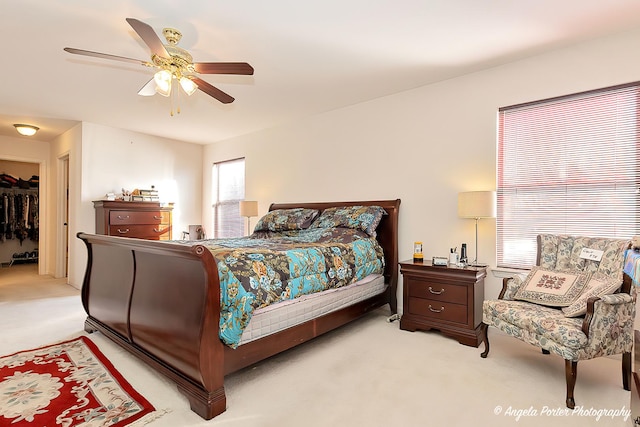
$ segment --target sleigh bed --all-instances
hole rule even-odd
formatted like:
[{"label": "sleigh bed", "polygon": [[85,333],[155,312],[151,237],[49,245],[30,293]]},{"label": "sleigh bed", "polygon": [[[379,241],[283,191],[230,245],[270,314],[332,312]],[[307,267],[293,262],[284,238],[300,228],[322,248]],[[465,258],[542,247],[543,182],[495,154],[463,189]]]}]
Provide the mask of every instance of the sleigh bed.
[{"label": "sleigh bed", "polygon": [[[220,267],[224,277],[229,265],[235,264],[240,257],[226,256],[221,263],[206,241],[196,242],[173,241],[163,242],[79,233],[88,250],[88,261],[82,291],[83,306],[88,315],[84,326],[87,332],[99,331],[173,381],[188,399],[192,410],[205,419],[210,419],[226,410],[224,376],[303,343],[352,321],[374,309],[389,304],[391,314],[396,314],[396,295],[398,272],[398,218],[400,199],[392,200],[374,201],[271,204],[269,212],[273,213],[300,208],[317,210],[319,220],[324,213],[351,206],[381,207],[386,213],[371,234],[379,246],[382,257],[379,278],[374,273],[355,283],[262,307],[252,312],[252,317],[238,342],[224,342],[221,338],[227,314],[224,310],[229,291],[221,291]],[[317,313],[312,310],[301,312],[306,300],[306,307],[323,306],[317,301],[327,301],[325,310]],[[279,319],[276,326],[269,320],[255,323],[257,319]],[[327,276],[340,276],[336,272],[327,268]],[[370,288],[369,283],[376,284],[377,288]],[[266,237],[255,233],[252,237]],[[239,318],[248,317],[245,312]]]}]

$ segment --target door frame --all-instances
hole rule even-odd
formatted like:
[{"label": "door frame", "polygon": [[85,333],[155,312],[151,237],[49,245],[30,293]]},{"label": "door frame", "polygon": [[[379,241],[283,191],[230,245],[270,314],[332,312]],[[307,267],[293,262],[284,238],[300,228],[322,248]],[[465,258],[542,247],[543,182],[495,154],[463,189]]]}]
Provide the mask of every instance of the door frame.
[{"label": "door frame", "polygon": [[69,230],[68,223],[69,180],[69,151],[58,155],[56,167],[57,172],[56,205],[56,219],[55,268],[54,277],[58,278],[67,277],[69,269],[68,262]]}]

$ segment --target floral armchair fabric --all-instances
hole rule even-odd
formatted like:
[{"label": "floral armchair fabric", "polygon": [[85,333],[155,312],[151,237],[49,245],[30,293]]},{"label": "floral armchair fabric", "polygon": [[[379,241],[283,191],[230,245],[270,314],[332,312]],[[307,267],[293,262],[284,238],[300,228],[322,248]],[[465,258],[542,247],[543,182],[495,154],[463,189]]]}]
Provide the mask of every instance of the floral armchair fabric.
[{"label": "floral armchair fabric", "polygon": [[[544,234],[538,236],[538,256],[537,265],[549,271],[566,272],[584,272],[593,277],[614,281],[618,292],[585,298],[586,312],[582,317],[568,317],[560,307],[553,307],[517,299],[518,291],[526,280],[526,273],[504,281],[503,289],[498,299],[483,301],[483,323],[481,329],[485,350],[480,356],[487,357],[489,350],[489,343],[487,333],[488,326],[493,326],[509,335],[540,348],[545,354],[554,353],[564,358],[567,383],[566,406],[574,409],[575,403],[573,394],[575,385],[578,361],[609,355],[622,354],[623,376],[623,385],[626,390],[630,390],[631,366],[635,313],[635,290],[628,275],[623,275],[625,251],[630,247],[630,240],[582,237]],[[585,248],[603,252],[599,261],[581,257]]]}]

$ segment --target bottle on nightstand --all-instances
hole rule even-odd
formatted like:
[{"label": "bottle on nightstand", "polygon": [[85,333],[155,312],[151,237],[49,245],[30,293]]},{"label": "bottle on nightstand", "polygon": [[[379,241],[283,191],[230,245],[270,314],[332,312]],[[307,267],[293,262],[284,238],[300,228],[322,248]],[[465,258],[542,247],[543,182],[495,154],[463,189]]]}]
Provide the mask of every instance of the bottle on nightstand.
[{"label": "bottle on nightstand", "polygon": [[466,243],[462,243],[461,248],[460,261],[459,259],[460,264],[466,265],[468,262],[467,251],[467,247]]}]

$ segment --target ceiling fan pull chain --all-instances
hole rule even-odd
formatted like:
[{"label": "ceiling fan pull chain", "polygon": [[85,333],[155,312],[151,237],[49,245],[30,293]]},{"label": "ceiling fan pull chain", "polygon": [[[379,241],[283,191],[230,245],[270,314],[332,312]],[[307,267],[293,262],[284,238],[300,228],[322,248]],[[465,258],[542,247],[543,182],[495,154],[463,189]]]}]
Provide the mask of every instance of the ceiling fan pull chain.
[{"label": "ceiling fan pull chain", "polygon": [[171,85],[170,88],[169,98],[170,100],[170,109],[171,107],[170,116],[172,117],[174,116],[173,107],[173,102],[174,94],[173,96],[174,91],[173,89],[173,85]]},{"label": "ceiling fan pull chain", "polygon": [[180,112],[180,88],[179,88],[175,90],[176,94],[176,98],[177,114],[180,114],[181,110]]}]

